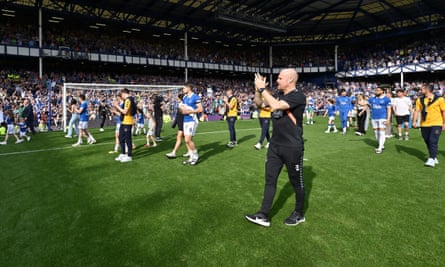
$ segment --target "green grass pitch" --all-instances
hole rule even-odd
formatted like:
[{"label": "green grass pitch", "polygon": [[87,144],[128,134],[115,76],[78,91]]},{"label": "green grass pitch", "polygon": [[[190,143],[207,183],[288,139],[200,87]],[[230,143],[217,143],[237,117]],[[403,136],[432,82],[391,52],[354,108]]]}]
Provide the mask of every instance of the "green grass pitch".
[{"label": "green grass pitch", "polygon": [[[173,148],[176,130],[165,124],[163,135],[166,139],[156,148],[145,149],[143,136],[135,137],[136,148],[133,162],[119,163],[107,152],[114,147],[114,129],[108,127],[104,133],[93,129],[97,144],[72,148],[73,139],[65,139],[62,132],[41,133],[34,136],[31,142],[14,145],[11,138],[9,145],[0,147],[0,266],[442,266],[445,262],[445,137],[440,141],[438,158],[441,163],[433,169],[423,167],[427,152],[418,130],[412,129],[409,142],[388,138],[383,154],[374,154],[376,143],[372,131],[359,138],[351,129],[347,135],[325,133],[326,118],[316,118],[316,124],[304,126],[305,148],[304,174],[307,195],[306,206],[306,222],[295,227],[285,226],[282,221],[290,214],[294,205],[294,195],[284,168],[280,177],[272,213],[271,228],[260,227],[246,221],[243,214],[258,211],[263,194],[265,149],[258,151],[253,148],[260,133],[258,121],[238,121],[236,125],[239,147],[227,149],[228,134],[226,122],[206,122],[199,125],[195,141],[202,159],[197,166],[182,166],[183,157],[171,160],[163,156]],[[183,146],[179,154],[186,152]]]}]

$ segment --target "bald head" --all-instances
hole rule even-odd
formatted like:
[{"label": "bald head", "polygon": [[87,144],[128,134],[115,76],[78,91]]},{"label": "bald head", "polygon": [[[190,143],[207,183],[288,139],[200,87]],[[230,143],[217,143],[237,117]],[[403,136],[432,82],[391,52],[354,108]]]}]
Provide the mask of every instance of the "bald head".
[{"label": "bald head", "polygon": [[281,70],[277,80],[278,88],[279,89],[285,92],[295,89],[298,78],[298,74],[296,70],[292,68],[287,68]]},{"label": "bald head", "polygon": [[284,69],[280,72],[282,72],[288,77],[294,81],[296,83],[298,79],[298,74],[296,70],[292,68],[286,68],[288,69]]}]

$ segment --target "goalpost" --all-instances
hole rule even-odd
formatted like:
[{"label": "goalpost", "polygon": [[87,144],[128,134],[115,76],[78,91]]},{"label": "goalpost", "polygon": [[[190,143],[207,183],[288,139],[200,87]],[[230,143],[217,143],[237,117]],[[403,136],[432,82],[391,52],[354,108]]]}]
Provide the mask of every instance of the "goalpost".
[{"label": "goalpost", "polygon": [[94,83],[64,83],[62,94],[62,112],[63,110],[62,123],[64,131],[65,133],[67,130],[67,105],[68,95],[77,97],[81,93],[86,95],[89,101],[89,95],[99,92],[101,97],[106,98],[115,97],[119,91],[126,87],[129,90],[131,95],[135,96],[135,92],[139,96],[149,97],[156,94],[157,95],[167,96],[169,101],[171,101],[175,105],[178,92],[182,90],[182,85],[153,85],[131,84],[116,84]]}]

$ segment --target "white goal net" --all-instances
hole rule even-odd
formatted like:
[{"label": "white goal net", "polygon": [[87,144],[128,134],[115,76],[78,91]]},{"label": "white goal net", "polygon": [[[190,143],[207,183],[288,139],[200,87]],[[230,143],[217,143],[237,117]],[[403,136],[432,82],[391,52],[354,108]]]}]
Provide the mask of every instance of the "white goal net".
[{"label": "white goal net", "polygon": [[173,112],[176,104],[177,94],[182,91],[182,85],[149,85],[127,84],[108,84],[86,83],[66,83],[63,85],[62,98],[62,113],[63,111],[62,122],[64,132],[67,132],[67,123],[69,115],[67,110],[69,103],[73,98],[77,99],[80,94],[85,95],[89,103],[89,112],[90,117],[94,117],[98,110],[98,105],[103,102],[110,106],[117,96],[121,89],[127,88],[135,99],[139,108],[143,109],[145,113],[147,109],[151,109],[153,105],[156,96],[161,96],[164,100],[165,105],[164,109],[166,114],[169,115]]}]

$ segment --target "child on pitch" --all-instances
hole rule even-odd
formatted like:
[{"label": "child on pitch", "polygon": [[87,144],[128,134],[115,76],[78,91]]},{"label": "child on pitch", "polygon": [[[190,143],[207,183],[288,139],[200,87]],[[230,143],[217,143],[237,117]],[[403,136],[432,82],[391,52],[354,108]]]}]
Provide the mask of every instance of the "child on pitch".
[{"label": "child on pitch", "polygon": [[11,110],[9,110],[6,112],[6,116],[5,120],[7,125],[6,130],[5,138],[4,141],[0,142],[0,145],[6,145],[9,137],[9,135],[13,135],[16,139],[16,144],[23,142],[23,139],[20,139],[15,132],[14,117],[13,111]]},{"label": "child on pitch", "polygon": [[[115,143],[114,150],[108,152],[111,154],[114,153],[118,153],[120,145],[119,134],[120,127],[121,123],[121,115],[119,111],[118,111],[113,107],[112,111],[111,109],[112,114],[114,114],[115,124],[116,122],[115,133]],[[123,109],[123,102],[120,92],[117,97],[118,100],[120,104],[119,104]]]},{"label": "child on pitch", "polygon": [[307,104],[306,107],[307,125],[315,123],[313,121],[314,114],[315,100],[311,97],[313,96],[309,95],[306,100]]},{"label": "child on pitch", "polygon": [[[176,142],[172,152],[166,154],[167,157],[171,159],[176,157],[176,153],[180,147],[182,140],[182,138],[184,138],[183,130],[183,126],[184,116],[181,112],[179,108],[177,108],[176,115],[174,121],[171,128],[175,128],[176,124],[178,126],[178,130],[176,138]],[[180,93],[179,95],[178,93],[178,106],[182,104],[182,99],[183,101],[184,94]]]},{"label": "child on pitch", "polygon": [[139,135],[143,132],[145,135],[146,133],[144,118],[144,114],[141,108],[137,108],[136,119],[135,121],[137,122],[136,125],[135,135]]},{"label": "child on pitch", "polygon": [[21,117],[20,117],[18,125],[20,130],[19,135],[20,138],[26,138],[27,141],[30,141],[31,138],[32,137],[27,135],[27,129],[28,127],[26,123],[25,118]]},{"label": "child on pitch", "polygon": [[145,147],[148,148],[150,147],[150,139],[151,140],[153,144],[151,145],[152,147],[156,147],[157,146],[156,139],[154,136],[154,132],[156,127],[156,122],[151,112],[149,110],[147,114],[148,124],[148,131],[146,135],[146,142]]},{"label": "child on pitch", "polygon": [[48,117],[46,109],[42,108],[44,109],[41,109],[39,115],[40,113],[39,126],[38,125],[39,132],[47,132],[48,130],[47,123],[47,119]]},{"label": "child on pitch", "polygon": [[325,113],[324,116],[324,117],[328,116],[328,127],[325,133],[330,133],[332,127],[334,133],[338,132],[337,131],[337,129],[335,125],[335,117],[336,109],[335,102],[333,99],[329,99],[328,102],[329,103]]}]

